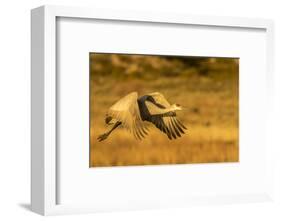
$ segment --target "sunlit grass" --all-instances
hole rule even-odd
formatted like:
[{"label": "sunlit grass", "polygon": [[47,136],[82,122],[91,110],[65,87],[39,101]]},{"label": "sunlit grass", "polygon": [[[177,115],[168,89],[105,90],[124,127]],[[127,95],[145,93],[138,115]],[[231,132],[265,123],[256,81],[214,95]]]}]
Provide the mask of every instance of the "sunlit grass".
[{"label": "sunlit grass", "polygon": [[[238,110],[237,97],[227,91],[206,92],[202,91],[190,91],[186,88],[185,81],[181,80],[182,84],[175,88],[162,89],[150,87],[147,92],[160,91],[173,103],[179,103],[183,106],[187,107],[188,111],[178,113],[178,117],[188,128],[187,132],[182,138],[170,141],[165,134],[162,133],[152,125],[149,125],[149,134],[144,140],[140,141],[135,140],[133,136],[124,129],[120,128],[114,131],[107,140],[98,143],[97,139],[98,135],[103,133],[111,127],[104,124],[104,116],[108,108],[117,100],[122,96],[131,91],[140,91],[146,93],[145,88],[131,80],[130,84],[123,82],[117,82],[118,87],[112,87],[110,91],[99,93],[98,91],[103,89],[103,85],[95,86],[93,83],[92,98],[91,143],[91,166],[135,165],[167,164],[190,163],[229,162],[237,162],[239,157],[238,146]],[[113,80],[108,79],[106,87],[114,84]],[[131,86],[136,85],[140,86],[140,90]],[[169,81],[163,79],[160,81]]]}]

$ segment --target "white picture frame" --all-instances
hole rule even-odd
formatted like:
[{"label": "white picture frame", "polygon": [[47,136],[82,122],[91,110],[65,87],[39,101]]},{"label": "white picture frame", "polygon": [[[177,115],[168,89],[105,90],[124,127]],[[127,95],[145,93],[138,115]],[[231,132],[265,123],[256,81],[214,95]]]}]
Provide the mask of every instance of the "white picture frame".
[{"label": "white picture frame", "polygon": [[170,26],[185,25],[191,25],[212,28],[223,28],[255,29],[263,31],[266,39],[265,42],[266,69],[263,73],[266,80],[266,103],[267,107],[264,121],[266,125],[265,132],[270,134],[270,122],[272,122],[272,117],[271,113],[273,90],[272,91],[273,79],[273,21],[265,19],[236,18],[228,17],[202,16],[175,14],[164,14],[141,12],[102,10],[85,8],[54,6],[43,6],[32,10],[31,15],[31,39],[32,43],[31,50],[32,54],[31,75],[31,97],[32,105],[31,109],[32,113],[31,131],[32,135],[31,144],[31,207],[34,212],[44,215],[50,215],[72,213],[77,213],[131,209],[153,208],[199,204],[227,203],[240,202],[252,202],[272,200],[273,197],[272,190],[273,181],[272,176],[272,147],[270,142],[266,142],[264,148],[266,155],[264,156],[265,164],[264,168],[266,180],[262,191],[255,193],[246,193],[217,196],[205,196],[183,197],[170,203],[153,201],[152,203],[144,202],[126,207],[126,205],[114,206],[107,206],[104,204],[98,208],[94,205],[92,206],[85,206],[82,202],[79,206],[60,203],[58,205],[58,182],[60,174],[57,169],[58,164],[57,139],[57,105],[59,101],[57,98],[58,84],[56,75],[57,71],[57,23],[57,18],[86,19],[94,19],[97,21],[113,21],[140,22],[146,24],[169,24]]}]

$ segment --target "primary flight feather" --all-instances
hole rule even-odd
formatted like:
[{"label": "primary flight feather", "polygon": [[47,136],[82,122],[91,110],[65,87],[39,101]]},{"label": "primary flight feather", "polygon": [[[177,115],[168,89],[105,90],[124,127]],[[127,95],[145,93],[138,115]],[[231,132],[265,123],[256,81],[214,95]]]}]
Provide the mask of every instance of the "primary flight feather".
[{"label": "primary flight feather", "polygon": [[175,139],[182,136],[185,132],[186,128],[176,117],[176,111],[182,110],[181,106],[177,104],[170,105],[170,104],[161,93],[157,92],[152,93],[142,96],[139,99],[137,92],[133,92],[122,98],[109,108],[105,120],[106,124],[114,124],[114,126],[107,132],[99,136],[98,139],[100,141],[105,140],[117,127],[121,125],[134,135],[135,138],[140,140],[148,134],[148,130],[144,123],[146,121],[147,121],[153,124],[161,131],[166,134],[169,139]]}]

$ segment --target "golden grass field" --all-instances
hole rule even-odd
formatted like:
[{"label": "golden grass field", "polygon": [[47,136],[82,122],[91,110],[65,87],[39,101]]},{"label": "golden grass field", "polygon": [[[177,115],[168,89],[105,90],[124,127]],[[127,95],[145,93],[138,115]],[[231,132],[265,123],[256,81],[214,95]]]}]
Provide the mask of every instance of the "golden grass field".
[{"label": "golden grass field", "polygon": [[[230,162],[239,162],[239,129],[238,92],[238,60],[204,59],[194,66],[177,61],[155,56],[126,56],[116,55],[90,54],[91,75],[90,90],[90,167],[109,166],[176,164]],[[122,128],[117,128],[106,140],[99,142],[96,137],[113,127],[105,124],[104,117],[108,108],[121,98],[132,91],[137,91],[139,96],[157,91],[163,94],[171,104],[178,103],[188,110],[177,112],[178,119],[188,128],[186,135],[176,140],[170,140],[151,123],[147,123],[149,130],[149,135],[141,141],[136,140],[129,132]],[[174,73],[171,76],[162,70],[173,70],[177,67],[182,67]],[[108,74],[104,74],[105,69]]]}]

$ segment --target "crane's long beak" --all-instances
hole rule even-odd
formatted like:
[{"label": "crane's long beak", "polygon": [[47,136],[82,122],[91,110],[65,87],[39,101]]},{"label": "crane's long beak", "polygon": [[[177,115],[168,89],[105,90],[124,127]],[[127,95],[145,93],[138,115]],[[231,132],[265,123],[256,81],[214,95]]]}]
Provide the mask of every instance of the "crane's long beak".
[{"label": "crane's long beak", "polygon": [[184,111],[188,111],[189,109],[185,107],[181,107],[181,110]]}]

